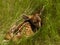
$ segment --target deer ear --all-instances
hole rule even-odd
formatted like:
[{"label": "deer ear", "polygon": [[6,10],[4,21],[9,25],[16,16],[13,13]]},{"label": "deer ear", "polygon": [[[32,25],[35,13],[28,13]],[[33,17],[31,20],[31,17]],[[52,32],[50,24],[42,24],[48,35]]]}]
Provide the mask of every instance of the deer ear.
[{"label": "deer ear", "polygon": [[25,20],[29,20],[30,18],[26,15],[24,15],[21,17]]}]

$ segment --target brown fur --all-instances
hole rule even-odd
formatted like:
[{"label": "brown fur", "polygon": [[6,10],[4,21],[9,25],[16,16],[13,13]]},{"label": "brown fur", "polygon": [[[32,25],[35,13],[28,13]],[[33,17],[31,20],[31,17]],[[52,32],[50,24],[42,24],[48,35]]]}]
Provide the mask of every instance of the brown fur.
[{"label": "brown fur", "polygon": [[[5,39],[9,39],[7,40],[14,38],[12,39],[16,38],[20,38],[22,36],[21,32],[23,31],[24,32],[22,29],[23,25],[24,26],[26,27],[25,32],[27,37],[30,35],[32,34],[30,33],[36,32],[37,28],[41,27],[41,17],[40,19],[39,14],[37,14],[30,16],[26,16],[26,15],[23,17],[25,21],[16,27],[13,27],[13,30],[10,31],[6,34]],[[15,37],[14,35],[13,37],[14,33],[16,33]],[[27,22],[28,22],[28,23],[27,24]],[[17,29],[14,29],[15,28]],[[32,32],[32,31],[33,31],[34,32]],[[19,33],[18,34],[18,32],[19,32]]]}]

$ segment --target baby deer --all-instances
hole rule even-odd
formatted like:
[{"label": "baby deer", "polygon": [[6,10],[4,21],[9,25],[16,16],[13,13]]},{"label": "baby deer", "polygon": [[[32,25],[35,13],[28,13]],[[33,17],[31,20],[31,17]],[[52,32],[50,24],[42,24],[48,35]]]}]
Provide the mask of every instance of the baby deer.
[{"label": "baby deer", "polygon": [[[40,12],[40,10],[29,16],[25,15],[22,16],[22,17],[24,20],[24,22],[23,22],[17,26],[16,25],[11,29],[13,30],[11,30],[6,34],[5,39],[9,39],[8,40],[13,38],[16,37],[17,37],[17,38],[22,36],[21,31],[22,33],[22,27],[26,25],[29,25],[25,27],[27,28],[24,30],[30,30],[30,33],[33,31],[33,32],[36,32],[36,30],[39,30],[37,29],[41,27],[41,17],[40,17],[44,9],[44,5],[43,8],[42,8]],[[15,34],[17,31],[17,33],[14,37],[14,32]],[[29,33],[26,34],[27,36],[28,34]],[[29,23],[26,23],[27,22]],[[28,29],[28,27],[29,27],[29,28]],[[31,30],[32,30],[32,31],[31,31]],[[29,34],[29,35],[30,35],[30,34]]]}]

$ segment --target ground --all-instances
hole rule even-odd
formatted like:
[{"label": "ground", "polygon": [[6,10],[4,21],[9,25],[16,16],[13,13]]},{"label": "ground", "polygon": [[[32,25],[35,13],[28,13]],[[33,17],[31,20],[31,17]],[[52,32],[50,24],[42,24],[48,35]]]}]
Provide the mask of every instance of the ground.
[{"label": "ground", "polygon": [[[14,44],[19,45],[60,45],[60,0],[43,0],[45,1],[41,0],[0,0],[0,44],[3,45],[16,45]],[[16,23],[17,21],[17,25],[18,24],[24,20],[21,18],[21,16],[23,13],[29,15],[27,14],[32,14],[30,13],[34,12],[35,9],[40,6],[41,7],[43,6],[41,5],[46,5],[45,9],[42,15],[41,14],[42,22],[42,26],[39,30],[39,31],[36,32],[35,35],[30,37],[26,39],[27,38],[22,38],[21,40],[16,42],[16,43],[12,41],[8,41],[7,43],[2,42],[6,33],[10,28],[10,27]],[[21,19],[20,20],[20,21],[17,20]]]}]

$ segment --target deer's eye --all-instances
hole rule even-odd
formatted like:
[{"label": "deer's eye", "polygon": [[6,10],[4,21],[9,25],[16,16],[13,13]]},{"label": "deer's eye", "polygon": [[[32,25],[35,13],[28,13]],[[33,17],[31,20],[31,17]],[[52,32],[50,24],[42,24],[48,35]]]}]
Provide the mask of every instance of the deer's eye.
[{"label": "deer's eye", "polygon": [[38,22],[33,22],[36,24]]}]

